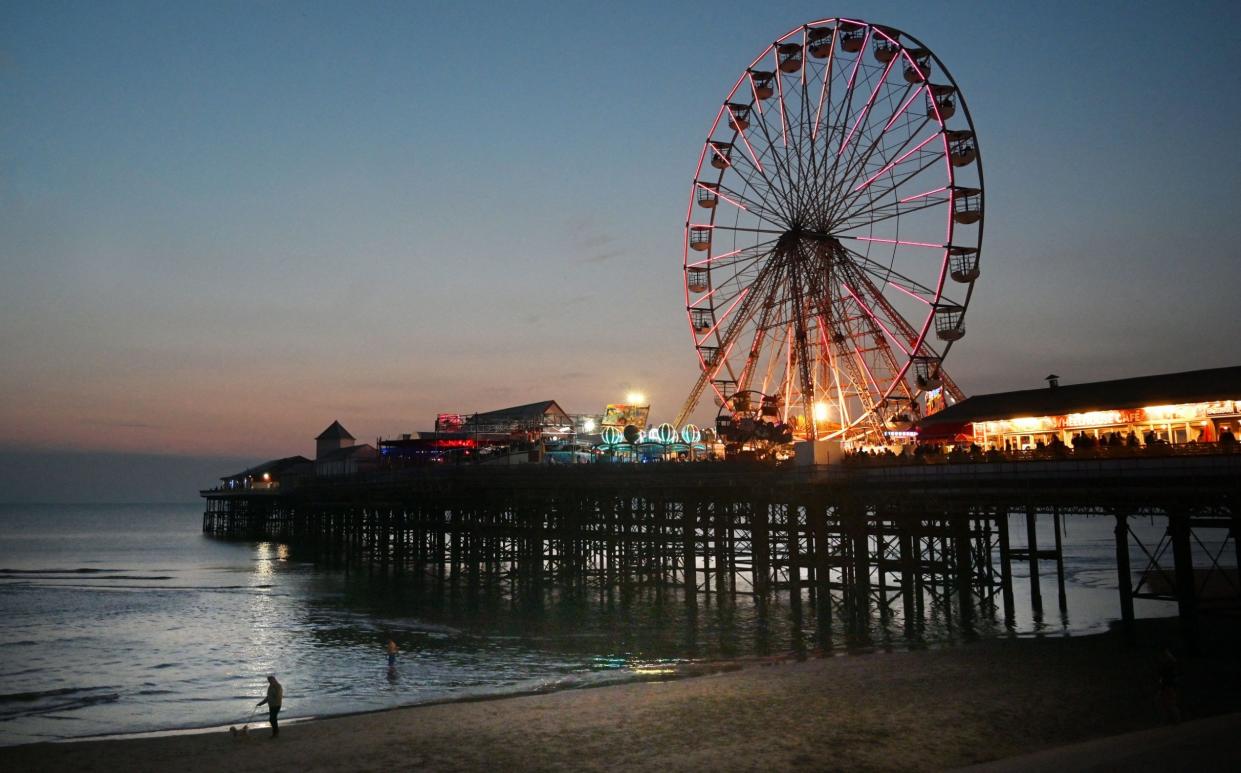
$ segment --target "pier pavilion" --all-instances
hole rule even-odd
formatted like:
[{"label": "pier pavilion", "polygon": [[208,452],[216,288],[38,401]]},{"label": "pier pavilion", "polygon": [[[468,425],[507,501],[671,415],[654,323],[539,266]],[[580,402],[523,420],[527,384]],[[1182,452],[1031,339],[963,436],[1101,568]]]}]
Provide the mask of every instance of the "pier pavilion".
[{"label": "pier pavilion", "polygon": [[1155,444],[1184,445],[1192,443],[1214,443],[1230,437],[1236,439],[1241,422],[1241,366],[1237,366],[1060,386],[1058,376],[1048,376],[1048,388],[973,396],[924,419],[918,426],[920,440],[948,442],[964,437],[984,448],[1019,451],[1061,443],[1071,447],[1075,438],[1087,437],[1092,444],[1108,444],[1118,438],[1126,440],[1130,437],[1144,445]]}]

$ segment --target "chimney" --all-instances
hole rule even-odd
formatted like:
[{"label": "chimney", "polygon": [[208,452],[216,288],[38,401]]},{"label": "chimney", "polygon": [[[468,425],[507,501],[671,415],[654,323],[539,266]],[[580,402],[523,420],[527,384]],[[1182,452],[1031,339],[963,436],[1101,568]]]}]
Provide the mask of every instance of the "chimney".
[{"label": "chimney", "polygon": [[1058,388],[1059,384],[1059,376],[1055,374],[1052,374],[1044,378],[1048,383],[1049,389],[1054,389]]}]

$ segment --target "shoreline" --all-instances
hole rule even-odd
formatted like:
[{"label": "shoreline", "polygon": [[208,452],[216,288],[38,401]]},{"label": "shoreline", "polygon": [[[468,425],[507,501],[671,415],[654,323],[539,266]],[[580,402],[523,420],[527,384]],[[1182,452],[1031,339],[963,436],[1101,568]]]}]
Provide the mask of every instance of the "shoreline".
[{"label": "shoreline", "polygon": [[[281,718],[281,726],[339,719],[435,706],[494,701],[559,693],[599,689],[644,682],[670,682],[739,670],[754,666],[796,662],[818,659],[889,656],[904,653],[928,652],[961,647],[974,642],[935,640],[912,646],[905,642],[854,648],[841,648],[828,651],[814,650],[801,654],[792,651],[767,655],[741,655],[731,658],[686,662],[643,673],[632,672],[627,676],[600,681],[499,692],[467,694],[374,708]],[[174,727],[58,738],[48,740],[14,744],[0,744],[0,751],[42,744],[69,744],[100,741],[122,741],[197,735],[229,731],[230,724]],[[1105,627],[1076,633],[1070,631],[1038,632],[1013,632],[1001,637],[992,636],[977,641],[1035,641],[1069,639],[1079,640],[1112,635]],[[260,715],[248,724],[267,727]],[[1176,618],[1142,618],[1141,621],[1170,621]]]},{"label": "shoreline", "polygon": [[[657,673],[634,673],[627,677],[606,681],[581,683],[541,689],[526,689],[504,692],[471,694],[362,710],[280,718],[281,727],[307,723],[373,715],[438,706],[497,701],[567,692],[601,689],[645,682],[669,682],[740,670],[751,664],[797,660],[812,658],[881,655],[906,650],[845,652],[799,657],[795,654],[763,656],[741,656],[737,658],[680,664]],[[21,744],[0,745],[0,755],[4,750],[48,744],[52,745],[97,742],[111,742],[200,735],[228,731],[235,724],[177,727],[129,732],[69,737]],[[259,713],[248,724],[265,730],[268,726]]]},{"label": "shoreline", "polygon": [[[540,688],[521,689],[505,692],[474,693],[374,708],[281,718],[281,726],[356,717],[445,705],[495,701],[567,692],[600,689],[644,682],[670,682],[741,670],[751,666],[774,665],[818,659],[861,657],[880,657],[904,653],[924,652],[961,647],[965,642],[932,641],[913,647],[907,645],[873,646],[852,649],[814,650],[801,654],[792,651],[767,655],[742,655],[738,657],[680,663],[646,673],[632,672],[624,677]],[[0,750],[45,744],[68,744],[101,741],[121,741],[199,735],[228,731],[234,724],[175,727],[59,738],[18,744],[1,744]],[[1075,634],[1060,631],[1052,634],[1033,633],[1012,633],[1003,637],[990,637],[985,641],[1005,641],[1082,638],[1109,635],[1107,630]],[[267,728],[266,721],[258,714],[247,725]]]},{"label": "shoreline", "polygon": [[[846,657],[773,657],[677,676],[547,692],[390,708],[289,723],[279,739],[270,740],[261,722],[252,737],[236,742],[225,732],[34,744],[0,748],[0,764],[11,770],[218,770],[419,768],[466,771],[498,767],[527,770],[719,769],[723,770],[840,768],[866,770],[934,770],[976,764],[1165,724],[1154,698],[1154,657],[1166,646],[1182,651],[1177,619],[1139,621],[1137,646],[1126,647],[1118,631],[1089,636],[984,640],[938,649],[896,651]],[[1236,654],[1241,622],[1203,620],[1200,655],[1181,658],[1182,708],[1187,720],[1240,710],[1241,658]]]}]

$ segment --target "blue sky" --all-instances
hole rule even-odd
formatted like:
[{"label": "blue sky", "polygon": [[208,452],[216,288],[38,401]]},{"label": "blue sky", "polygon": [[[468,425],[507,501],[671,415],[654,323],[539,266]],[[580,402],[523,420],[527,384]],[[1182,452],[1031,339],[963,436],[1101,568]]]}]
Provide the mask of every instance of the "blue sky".
[{"label": "blue sky", "polygon": [[684,318],[680,255],[685,203],[701,143],[728,88],[757,52],[786,30],[816,18],[847,14],[900,28],[922,40],[950,67],[973,113],[986,173],[988,215],[981,276],[967,318],[968,334],[952,351],[946,366],[968,394],[1031,387],[1054,370],[1065,383],[1241,363],[1237,337],[1241,111],[1236,102],[1241,49],[1230,41],[1241,14],[1236,3],[1053,3],[513,3],[102,3],[6,2],[0,10],[0,445],[113,452],[271,456],[310,451],[310,438],[335,418],[361,439],[427,427],[437,411],[474,411],[553,397],[571,411],[596,411],[634,387],[651,394],[656,416],[671,418],[694,379],[696,359]]}]

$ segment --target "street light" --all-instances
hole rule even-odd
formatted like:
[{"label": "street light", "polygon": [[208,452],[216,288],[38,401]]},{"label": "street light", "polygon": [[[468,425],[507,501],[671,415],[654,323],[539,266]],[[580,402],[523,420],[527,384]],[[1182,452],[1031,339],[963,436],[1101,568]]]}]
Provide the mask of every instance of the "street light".
[{"label": "street light", "polygon": [[646,398],[641,392],[629,392],[627,396],[627,402],[632,405],[645,405]]}]

